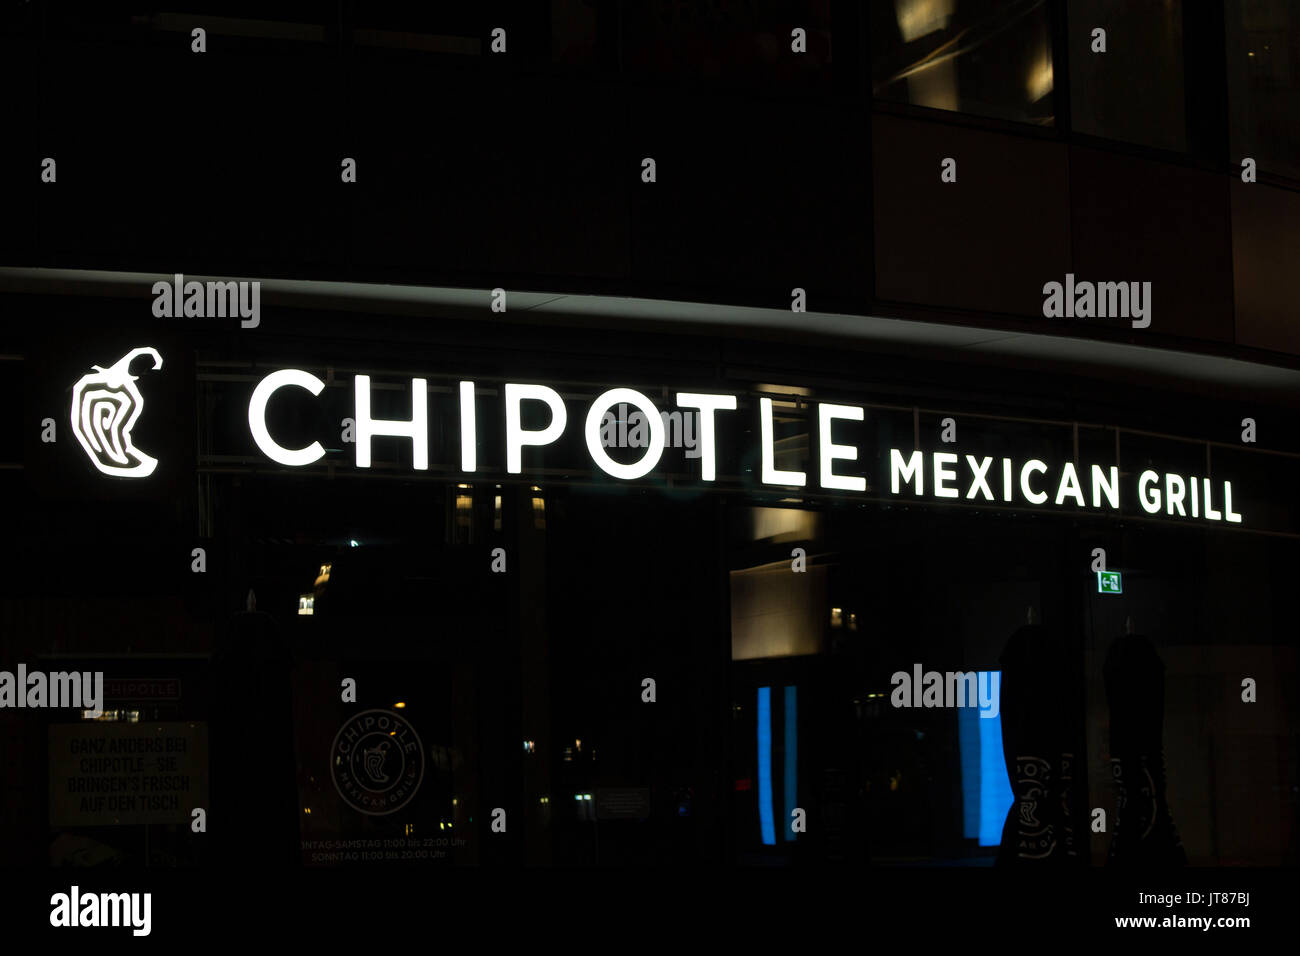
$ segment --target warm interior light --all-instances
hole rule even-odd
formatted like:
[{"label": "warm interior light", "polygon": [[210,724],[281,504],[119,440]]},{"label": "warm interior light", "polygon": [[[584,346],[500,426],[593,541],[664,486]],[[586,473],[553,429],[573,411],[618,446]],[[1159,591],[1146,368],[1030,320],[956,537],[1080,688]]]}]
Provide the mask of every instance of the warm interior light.
[{"label": "warm interior light", "polygon": [[1045,47],[1040,53],[1038,58],[1030,70],[1026,83],[1026,92],[1030,102],[1036,102],[1051,93],[1054,87],[1054,74],[1049,50]]},{"label": "warm interior light", "polygon": [[904,43],[909,43],[921,37],[947,28],[954,11],[954,0],[897,0],[895,10],[899,31]]},{"label": "warm interior light", "polygon": [[774,544],[797,541],[811,541],[817,538],[819,533],[820,516],[816,513],[792,508],[757,507],[749,509],[751,539],[755,541],[769,541]]}]

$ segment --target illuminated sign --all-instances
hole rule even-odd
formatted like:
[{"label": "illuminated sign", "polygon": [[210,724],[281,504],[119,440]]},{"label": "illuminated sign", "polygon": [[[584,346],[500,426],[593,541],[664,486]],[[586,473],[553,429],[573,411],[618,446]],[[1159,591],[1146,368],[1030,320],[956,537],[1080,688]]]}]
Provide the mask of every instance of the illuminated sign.
[{"label": "illuminated sign", "polygon": [[[888,448],[888,474],[869,484],[865,476],[842,473],[840,463],[859,460],[859,447],[833,441],[837,422],[864,422],[863,406],[816,403],[816,486],[824,490],[952,500],[978,505],[985,502],[1018,507],[1066,506],[1118,513],[1122,504],[1119,467],[1042,461]],[[645,478],[658,467],[666,445],[664,419],[652,399],[635,389],[617,386],[597,395],[580,422],[590,461],[608,476],[625,482]],[[521,475],[527,450],[555,444],[570,426],[566,403],[556,390],[543,384],[505,383],[502,389],[506,472]],[[1135,498],[1145,513],[1241,524],[1243,515],[1233,510],[1232,482],[1144,470],[1134,485]],[[428,384],[425,378],[410,379],[410,418],[383,420],[372,416],[370,376],[357,374],[354,378],[355,466],[363,470],[372,467],[372,445],[376,437],[392,437],[410,443],[412,469],[429,470]],[[271,434],[267,422],[267,408],[281,390],[298,389],[318,397],[327,384],[309,371],[285,368],[266,375],[252,391],[247,420],[255,444],[270,460],[287,467],[303,467],[319,461],[327,454],[319,440],[297,448],[283,447]],[[676,406],[699,413],[698,456],[701,482],[717,481],[717,439],[720,428],[739,427],[732,414],[739,408],[737,395],[675,392]],[[600,433],[610,407],[627,405],[642,414],[650,432],[637,461],[619,462],[610,455]],[[807,472],[777,469],[773,400],[763,396],[758,403],[761,484],[782,488],[804,488],[810,484]],[[459,382],[460,471],[476,473],[479,418],[473,381]],[[525,427],[524,403],[545,408],[550,420],[542,427]]]},{"label": "illuminated sign", "polygon": [[71,409],[71,423],[74,434],[96,468],[105,474],[119,477],[142,478],[152,474],[158,462],[134,446],[130,434],[143,409],[143,398],[134,383],[138,377],[129,373],[130,362],[145,354],[154,359],[153,369],[158,370],[163,364],[160,354],[152,347],[134,348],[108,368],[96,365],[74,385]]},{"label": "illuminated sign", "polygon": [[1099,593],[1111,593],[1118,594],[1122,593],[1122,584],[1121,573],[1117,571],[1104,572],[1104,571],[1097,572],[1098,590]]}]

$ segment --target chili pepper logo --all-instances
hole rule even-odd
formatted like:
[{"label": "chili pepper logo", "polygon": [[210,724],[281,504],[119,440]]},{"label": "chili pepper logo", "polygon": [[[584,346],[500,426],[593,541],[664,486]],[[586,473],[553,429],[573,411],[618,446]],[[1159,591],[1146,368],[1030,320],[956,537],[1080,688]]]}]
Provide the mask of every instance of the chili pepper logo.
[{"label": "chili pepper logo", "polygon": [[83,376],[73,387],[71,422],[74,434],[96,468],[105,474],[122,477],[143,478],[153,473],[158,461],[134,446],[130,434],[143,409],[143,397],[134,383],[138,377],[129,373],[130,363],[141,355],[152,356],[154,370],[161,368],[163,360],[157,350],[151,347],[134,348],[110,367],[92,366],[93,371]]},{"label": "chili pepper logo", "polygon": [[365,815],[381,816],[393,813],[409,804],[419,790],[424,775],[426,758],[421,739],[411,723],[395,712],[373,708],[349,718],[338,731],[331,747],[330,772],[337,791],[349,806]]}]

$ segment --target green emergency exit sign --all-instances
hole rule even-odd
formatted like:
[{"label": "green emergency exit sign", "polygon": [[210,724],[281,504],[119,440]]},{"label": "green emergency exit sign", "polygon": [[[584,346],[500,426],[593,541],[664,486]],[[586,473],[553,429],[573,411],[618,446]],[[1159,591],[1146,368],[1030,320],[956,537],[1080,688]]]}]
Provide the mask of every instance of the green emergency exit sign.
[{"label": "green emergency exit sign", "polygon": [[1097,571],[1098,589],[1099,593],[1111,593],[1118,594],[1122,593],[1122,584],[1121,573],[1117,571]]}]

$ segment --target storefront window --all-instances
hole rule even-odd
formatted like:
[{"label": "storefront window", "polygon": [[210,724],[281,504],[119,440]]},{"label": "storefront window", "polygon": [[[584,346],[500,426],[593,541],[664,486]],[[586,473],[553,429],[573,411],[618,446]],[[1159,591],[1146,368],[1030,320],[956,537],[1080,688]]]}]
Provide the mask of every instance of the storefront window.
[{"label": "storefront window", "polygon": [[[1296,459],[1105,425],[1043,420],[1006,397],[992,414],[872,402],[823,430],[822,405],[862,401],[812,384],[729,384],[738,408],[720,413],[713,487],[697,480],[699,428],[669,424],[656,470],[628,484],[595,470],[576,424],[605,385],[575,381],[559,389],[572,428],[544,447],[527,447],[522,473],[505,475],[496,426],[507,413],[500,382],[477,381],[478,471],[466,482],[447,471],[462,450],[452,410],[458,380],[429,367],[431,475],[415,469],[405,437],[376,438],[370,474],[352,466],[346,441],[326,454],[334,468],[215,478],[222,513],[239,516],[237,560],[290,649],[299,855],[307,866],[339,862],[319,847],[341,840],[377,840],[374,861],[589,863],[807,860],[978,865],[1025,858],[1096,864],[1142,852],[1214,866],[1230,859],[1282,860],[1266,825],[1215,832],[1213,819],[1244,812],[1242,794],[1225,782],[1234,771],[1260,780],[1278,771],[1264,756],[1283,724],[1264,720],[1245,749],[1234,750],[1226,699],[1206,690],[1240,651],[1256,671],[1294,675],[1294,663],[1279,643],[1279,568],[1295,566],[1300,514],[1271,490],[1293,482]],[[349,406],[351,373],[335,365],[332,389],[280,397],[269,427],[279,443],[302,446]],[[1087,808],[1113,804],[1116,786],[1139,788],[1151,772],[1159,847],[1092,836]],[[615,404],[605,426],[609,460],[628,466],[648,452],[646,420]],[[371,368],[372,414],[394,422],[409,417],[410,375]],[[242,408],[259,372],[210,380],[225,408]],[[1051,789],[1050,811],[1028,822],[1007,811],[1040,784]],[[486,840],[482,815],[500,810],[520,825],[519,841]],[[820,469],[830,441],[838,477],[862,480],[860,489],[827,490]],[[258,454],[243,435],[234,446],[205,448],[210,464]],[[337,688],[351,679],[365,689],[366,708],[339,703]],[[538,434],[554,419],[539,399],[520,425]],[[408,736],[424,749],[419,765],[397,759]],[[1161,719],[1134,706],[1142,699],[1167,700]],[[1185,731],[1203,713],[1218,714],[1203,735]],[[223,771],[223,733],[215,734],[214,776]],[[347,750],[348,733],[364,743],[360,757]],[[369,806],[375,789],[398,805]],[[350,769],[331,777],[331,753]],[[352,723],[367,711],[384,726]],[[674,392],[642,386],[658,402]]]},{"label": "storefront window", "polygon": [[[253,859],[296,866],[769,864],[980,865],[1029,860],[1285,864],[1292,861],[1289,732],[1296,715],[1283,690],[1297,680],[1287,604],[1300,558],[1300,453],[1225,439],[1194,410],[1155,414],[1125,393],[1030,398],[987,368],[928,370],[861,354],[850,370],[754,348],[740,365],[702,357],[608,356],[578,334],[544,349],[410,343],[398,354],[342,337],[186,341],[152,334],[98,305],[81,305],[95,332],[35,345],[6,394],[60,412],[73,440],[44,443],[29,428],[23,469],[1,469],[18,547],[0,593],[10,660],[105,671],[104,714],[61,713],[17,750],[54,782],[49,797],[30,788],[12,798],[28,825],[21,857],[237,866]],[[123,361],[135,377],[139,423],[124,446],[158,459],[147,481],[104,475],[79,439],[69,410],[80,378]],[[86,788],[115,786],[77,750],[154,736],[171,749],[165,778],[138,768],[140,786],[185,788],[172,799],[92,801]],[[86,526],[114,547],[112,563],[58,578]],[[192,799],[233,824],[218,842],[187,829]],[[1095,807],[1121,814],[1104,835],[1090,828]],[[1243,679],[1259,684],[1257,710],[1240,709]]]}]

